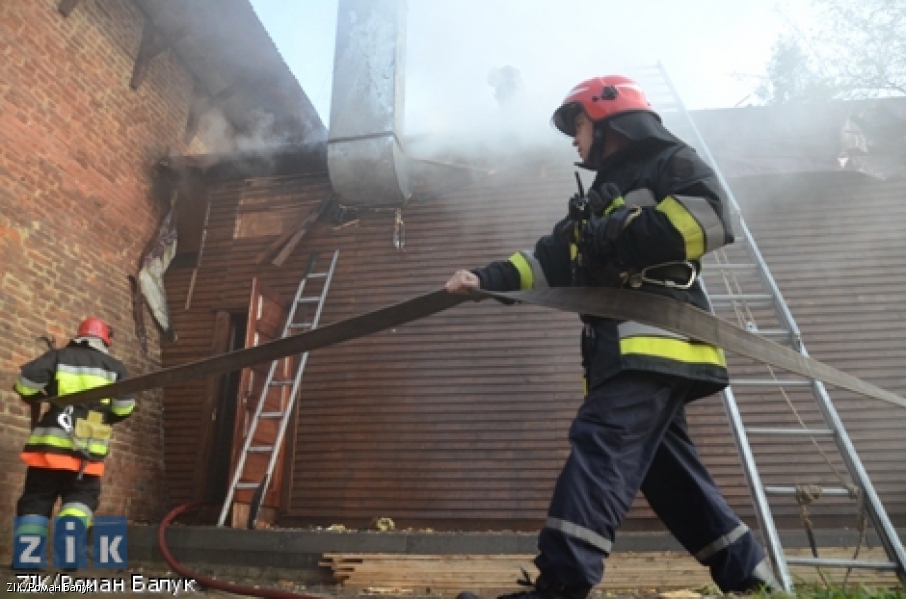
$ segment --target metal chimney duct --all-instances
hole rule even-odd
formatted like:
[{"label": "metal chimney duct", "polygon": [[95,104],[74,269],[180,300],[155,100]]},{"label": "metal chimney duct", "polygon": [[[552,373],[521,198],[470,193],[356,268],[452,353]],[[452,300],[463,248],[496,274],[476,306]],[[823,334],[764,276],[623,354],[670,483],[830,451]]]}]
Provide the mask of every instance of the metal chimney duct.
[{"label": "metal chimney duct", "polygon": [[406,204],[411,196],[406,159],[399,141],[404,110],[404,69],[406,26],[406,0],[339,0],[330,122],[327,151],[328,169],[332,185],[344,205],[373,208],[382,207],[397,208]]}]

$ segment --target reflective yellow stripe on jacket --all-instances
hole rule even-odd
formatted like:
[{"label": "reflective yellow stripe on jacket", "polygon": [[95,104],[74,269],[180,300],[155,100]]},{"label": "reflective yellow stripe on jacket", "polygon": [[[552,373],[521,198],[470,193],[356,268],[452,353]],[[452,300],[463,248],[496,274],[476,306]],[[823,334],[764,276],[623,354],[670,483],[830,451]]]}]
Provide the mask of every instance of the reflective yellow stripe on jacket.
[{"label": "reflective yellow stripe on jacket", "polygon": [[523,290],[546,288],[549,286],[541,265],[535,257],[533,252],[527,251],[520,251],[513,254],[508,260],[516,268],[519,273],[520,279],[520,289]]},{"label": "reflective yellow stripe on jacket", "polygon": [[14,390],[23,397],[27,397],[39,394],[43,391],[45,385],[32,381],[20,375],[15,384],[14,385]]},{"label": "reflective yellow stripe on jacket", "polygon": [[97,387],[115,382],[117,377],[116,373],[98,367],[78,366],[59,364],[56,371],[56,379],[59,395],[66,395]]},{"label": "reflective yellow stripe on jacket", "polygon": [[670,222],[683,238],[685,245],[685,260],[697,260],[706,253],[723,246],[725,238],[725,231],[723,222],[714,208],[705,198],[693,196],[684,196],[678,195],[667,197],[659,203],[656,209],[665,214]]},{"label": "reflective yellow stripe on jacket", "polygon": [[[26,442],[26,446],[41,446],[58,449],[72,451],[78,451],[82,447],[77,447],[70,434],[60,428],[52,427],[36,427],[29,436]],[[108,452],[108,441],[100,439],[91,439],[87,448],[89,452],[95,456],[100,457],[106,456]]]},{"label": "reflective yellow stripe on jacket", "polygon": [[672,360],[687,364],[705,364],[725,368],[726,362],[724,352],[718,347],[708,344],[695,341],[687,337],[675,334],[666,330],[634,322],[625,322],[618,325],[618,331],[620,342],[620,350],[622,355],[639,355]]}]

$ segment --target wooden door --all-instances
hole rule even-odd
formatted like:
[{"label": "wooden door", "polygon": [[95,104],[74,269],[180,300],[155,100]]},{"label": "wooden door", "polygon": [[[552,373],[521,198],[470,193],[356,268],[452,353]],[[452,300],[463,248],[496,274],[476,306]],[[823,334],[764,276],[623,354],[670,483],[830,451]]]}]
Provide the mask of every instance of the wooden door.
[{"label": "wooden door", "polygon": [[[252,280],[245,345],[246,349],[281,337],[288,310],[279,296],[256,278]],[[231,471],[235,471],[253,420],[272,363],[266,362],[242,370],[238,393],[237,410],[234,434]],[[284,454],[278,447],[279,456],[263,501],[259,520],[272,522],[279,506]],[[240,481],[259,483],[264,480],[271,452],[248,452]],[[252,439],[252,446],[275,445],[280,422],[280,418],[260,418]],[[271,385],[264,397],[263,412],[283,412],[287,408],[292,385],[277,386]],[[245,526],[250,505],[254,494],[254,490],[237,490],[234,497],[233,526]],[[290,381],[293,376],[293,357],[279,360],[273,381]]]}]

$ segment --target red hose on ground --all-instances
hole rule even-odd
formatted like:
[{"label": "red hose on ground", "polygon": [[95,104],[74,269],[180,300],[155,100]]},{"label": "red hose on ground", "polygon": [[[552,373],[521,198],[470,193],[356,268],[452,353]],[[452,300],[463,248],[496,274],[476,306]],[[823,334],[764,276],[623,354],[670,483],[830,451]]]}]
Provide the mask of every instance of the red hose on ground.
[{"label": "red hose on ground", "polygon": [[325,599],[325,596],[295,593],[278,589],[259,588],[255,587],[235,584],[192,573],[178,562],[170,552],[166,543],[166,530],[170,523],[181,514],[189,510],[202,506],[204,502],[196,502],[178,506],[164,517],[159,526],[157,538],[159,547],[167,564],[177,573],[185,578],[193,579],[205,587],[226,591],[231,593],[276,599]]}]

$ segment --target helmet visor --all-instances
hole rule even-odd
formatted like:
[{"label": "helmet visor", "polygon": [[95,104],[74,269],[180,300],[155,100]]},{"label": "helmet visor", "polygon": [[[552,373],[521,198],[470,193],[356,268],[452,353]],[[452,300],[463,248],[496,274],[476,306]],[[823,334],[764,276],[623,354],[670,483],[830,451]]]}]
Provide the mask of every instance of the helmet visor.
[{"label": "helmet visor", "polygon": [[575,123],[576,117],[584,110],[580,102],[569,102],[559,107],[554,113],[551,120],[552,124],[561,132],[568,136],[573,137],[576,135],[576,128]]}]

